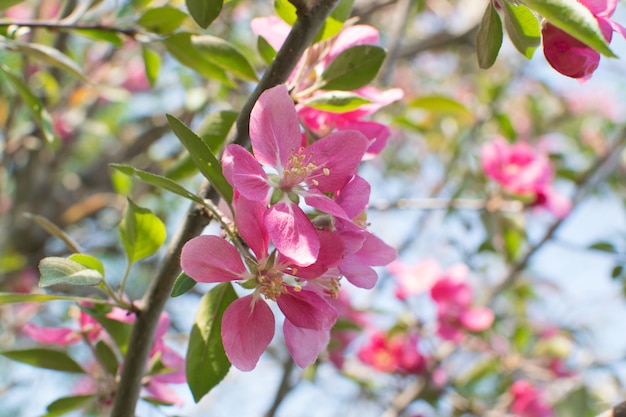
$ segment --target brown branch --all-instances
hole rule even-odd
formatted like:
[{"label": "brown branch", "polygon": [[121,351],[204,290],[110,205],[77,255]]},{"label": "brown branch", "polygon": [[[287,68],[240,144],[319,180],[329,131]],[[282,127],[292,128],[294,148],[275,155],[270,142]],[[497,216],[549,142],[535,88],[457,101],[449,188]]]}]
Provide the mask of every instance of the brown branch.
[{"label": "brown branch", "polygon": [[291,357],[292,356],[288,356],[283,364],[283,375],[273,402],[271,407],[266,413],[264,417],[274,417],[279,407],[288,394],[294,386],[290,381],[293,370],[295,366],[295,363]]},{"label": "brown branch", "polygon": [[[134,417],[136,405],[141,389],[141,382],[159,317],[168,299],[175,280],[180,270],[179,259],[184,243],[201,232],[208,220],[198,206],[192,205],[178,231],[170,243],[167,251],[146,293],[138,306],[137,318],[133,328],[112,412],[110,417]],[[269,68],[244,106],[236,123],[237,130],[234,142],[245,145],[248,141],[248,127],[251,110],[262,91],[286,80],[308,45],[313,39],[336,4],[339,0],[319,0],[309,6],[307,13],[299,16],[287,39]],[[216,200],[217,196],[208,184],[204,184],[199,193],[201,197]]]}]

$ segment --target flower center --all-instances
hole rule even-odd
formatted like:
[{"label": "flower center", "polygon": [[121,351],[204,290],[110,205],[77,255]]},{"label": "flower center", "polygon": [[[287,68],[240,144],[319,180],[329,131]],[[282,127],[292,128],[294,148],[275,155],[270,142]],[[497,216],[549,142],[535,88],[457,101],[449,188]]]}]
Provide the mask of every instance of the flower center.
[{"label": "flower center", "polygon": [[257,279],[258,289],[263,296],[267,299],[275,301],[277,297],[286,292],[285,286],[282,279],[282,272],[273,268],[267,271],[260,271]]},{"label": "flower center", "polygon": [[318,169],[318,167],[314,162],[307,160],[307,155],[300,153],[294,153],[289,158],[283,173],[281,184],[281,190],[288,192],[293,187],[302,183],[310,176],[312,172]]}]

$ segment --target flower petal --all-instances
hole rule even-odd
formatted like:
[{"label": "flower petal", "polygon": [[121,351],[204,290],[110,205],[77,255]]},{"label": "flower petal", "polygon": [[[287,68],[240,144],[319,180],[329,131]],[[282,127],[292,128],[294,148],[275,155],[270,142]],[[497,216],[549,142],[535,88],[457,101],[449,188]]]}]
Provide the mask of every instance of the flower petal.
[{"label": "flower petal", "polygon": [[80,334],[74,330],[69,328],[61,328],[43,327],[30,323],[26,323],[20,330],[35,341],[43,344],[66,345],[75,343],[81,340]]},{"label": "flower petal", "polygon": [[303,289],[297,291],[292,287],[288,286],[286,294],[280,295],[277,299],[278,306],[284,314],[287,319],[292,322],[295,326],[308,329],[325,330],[330,330],[337,320],[337,311],[320,296],[317,293]]},{"label": "flower petal", "polygon": [[181,266],[183,271],[192,278],[197,281],[210,283],[215,282],[224,282],[245,279],[247,271],[236,248],[225,240],[219,237],[210,235],[203,235],[192,239],[185,244],[182,250],[181,257]]},{"label": "flower petal", "polygon": [[264,171],[258,160],[244,148],[238,145],[228,145],[222,157],[223,173],[230,184],[241,194],[253,201],[268,202],[271,189],[268,183],[267,175]]},{"label": "flower petal", "polygon": [[318,190],[314,189],[303,192],[305,201],[308,205],[330,215],[348,220],[350,219],[342,207],[338,205],[336,201],[330,198]]},{"label": "flower petal", "polygon": [[258,36],[262,36],[277,52],[281,48],[291,29],[289,25],[277,16],[272,16],[268,17],[261,17],[252,19],[250,23],[253,33]]},{"label": "flower petal", "polygon": [[250,126],[250,135],[252,146],[256,159],[262,164],[274,167],[281,171],[290,156],[300,148],[302,138],[298,118],[294,104],[287,90],[286,86],[281,84],[267,90],[261,94],[251,113]]},{"label": "flower petal", "polygon": [[371,189],[370,185],[366,180],[356,174],[337,194],[335,201],[343,208],[350,219],[352,219],[364,212],[367,208],[369,201],[370,193]]},{"label": "flower petal", "polygon": [[488,308],[483,307],[481,308],[476,308],[464,311],[460,316],[460,320],[464,327],[471,331],[481,331],[486,329],[490,327],[494,320],[494,315],[493,311]]},{"label": "flower petal", "polygon": [[238,232],[255,254],[258,259],[267,259],[269,243],[269,236],[266,228],[263,222],[263,217],[266,210],[263,204],[255,201],[248,200],[244,196],[240,195],[235,197],[233,204],[234,210],[236,214],[235,222]]},{"label": "flower petal", "polygon": [[272,340],[275,329],[275,321],[273,313],[267,303],[260,299],[254,299],[252,294],[235,301],[229,305],[224,313],[222,323],[222,338],[226,355],[235,367],[243,371],[250,371],[254,369],[260,357]]},{"label": "flower petal", "polygon": [[307,266],[312,264],[316,261],[320,247],[320,243],[316,230],[311,222],[302,209],[293,203],[279,202],[271,207],[265,212],[264,221],[270,237],[278,251],[290,259],[296,264],[300,266]]},{"label": "flower petal", "polygon": [[330,339],[330,332],[326,330],[307,329],[296,326],[286,319],[283,325],[283,329],[286,345],[290,354],[298,366],[304,368],[315,362],[320,352],[326,348]]}]

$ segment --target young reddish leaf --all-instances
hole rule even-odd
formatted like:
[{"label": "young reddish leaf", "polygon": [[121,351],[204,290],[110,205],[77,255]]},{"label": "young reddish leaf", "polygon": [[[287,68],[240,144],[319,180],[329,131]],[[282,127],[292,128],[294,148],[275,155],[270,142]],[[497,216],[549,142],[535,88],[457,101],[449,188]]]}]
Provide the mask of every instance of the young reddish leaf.
[{"label": "young reddish leaf", "polygon": [[233,194],[233,190],[224,177],[222,173],[222,168],[220,163],[204,141],[177,118],[171,115],[166,115],[170,126],[183,145],[189,152],[196,165],[200,171],[211,183],[226,201],[232,202]]},{"label": "young reddish leaf", "polygon": [[503,2],[502,7],[504,14],[504,21],[507,32],[512,42],[518,51],[528,59],[532,58],[534,52],[541,41],[541,29],[540,24],[536,16],[527,7],[522,4],[515,4],[508,2]]},{"label": "young reddish leaf", "polygon": [[364,86],[371,82],[377,74],[385,58],[386,54],[385,50],[380,47],[372,45],[357,45],[343,51],[338,55],[334,59],[321,75],[322,84],[321,89],[328,90],[354,90]]},{"label": "young reddish leaf", "polygon": [[186,359],[186,372],[187,380],[195,401],[197,402],[222,380],[226,376],[231,365],[225,353],[221,335],[222,318],[225,310],[237,297],[231,283],[222,283],[215,287],[202,298],[196,314],[193,327],[191,331]]},{"label": "young reddish leaf", "polygon": [[124,218],[120,226],[120,234],[129,262],[132,263],[152,255],[158,250],[165,241],[166,237],[166,231],[164,223],[148,209],[137,206],[132,200],[128,199],[128,204],[124,214]]},{"label": "young reddish leaf", "polygon": [[204,29],[208,27],[212,21],[218,17],[222,9],[224,1],[222,0],[186,0],[187,7],[191,15],[198,25]]},{"label": "young reddish leaf", "polygon": [[13,360],[31,365],[36,367],[72,373],[85,373],[82,367],[64,352],[52,349],[38,348],[30,349],[6,351],[0,352],[0,354]]},{"label": "young reddish leaf", "polygon": [[609,47],[607,41],[601,31],[597,20],[588,8],[579,1],[565,0],[526,0],[525,4],[546,19],[555,26],[577,39],[586,44],[598,52],[608,57],[616,57]]},{"label": "young reddish leaf", "polygon": [[58,257],[48,257],[41,260],[39,264],[39,270],[41,275],[39,283],[39,287],[44,288],[56,285],[87,286],[95,286],[100,284],[103,280],[103,276],[99,271],[87,267],[78,262],[69,259]]},{"label": "young reddish leaf", "polygon": [[476,47],[479,67],[485,69],[491,67],[495,62],[501,46],[503,37],[502,24],[498,13],[491,0],[490,0],[481,22],[477,36],[477,43]]}]

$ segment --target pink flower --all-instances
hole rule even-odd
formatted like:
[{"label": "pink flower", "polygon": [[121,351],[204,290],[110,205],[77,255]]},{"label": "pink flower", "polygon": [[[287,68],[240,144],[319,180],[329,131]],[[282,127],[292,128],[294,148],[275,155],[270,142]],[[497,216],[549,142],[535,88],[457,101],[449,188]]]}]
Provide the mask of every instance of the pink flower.
[{"label": "pink flower", "polygon": [[358,352],[357,357],[364,363],[380,371],[390,373],[420,373],[424,371],[426,367],[426,360],[418,348],[418,337],[414,334],[394,334],[389,336],[382,332],[376,331],[370,335],[368,341]]},{"label": "pink flower", "polygon": [[398,284],[395,291],[395,295],[399,300],[404,300],[410,296],[418,295],[427,291],[432,287],[442,273],[439,263],[434,258],[427,258],[414,265],[409,265],[399,260],[394,261],[387,267],[390,273],[395,276]]},{"label": "pink flower", "polygon": [[[391,133],[388,127],[380,123],[362,120],[385,106],[402,99],[404,95],[403,91],[397,88],[384,91],[368,86],[359,89],[353,92],[371,102],[347,112],[324,111],[307,105],[307,101],[320,95],[316,82],[324,71],[341,52],[358,45],[375,45],[379,43],[379,33],[374,27],[366,25],[352,25],[344,28],[335,38],[324,44],[316,44],[310,48],[289,78],[289,89],[298,102],[297,112],[304,125],[318,137],[327,135],[334,130],[358,130],[368,139],[368,148],[363,159],[370,159],[382,151]],[[254,18],[251,24],[254,33],[265,38],[274,49],[280,49],[290,30],[289,26],[278,17]]]},{"label": "pink flower", "polygon": [[360,334],[362,329],[369,321],[368,313],[359,310],[355,310],[350,303],[349,295],[344,291],[339,291],[337,297],[332,302],[338,313],[338,324],[331,330],[331,340],[328,346],[328,350],[330,361],[340,370],[343,366],[345,358],[345,353],[348,347]]},{"label": "pink flower", "polygon": [[465,281],[468,270],[465,264],[457,264],[448,269],[431,289],[431,296],[437,305],[438,328],[437,333],[441,338],[457,343],[463,342],[465,335],[464,331],[482,331],[490,327],[494,319],[494,313],[486,307],[476,308],[471,307],[473,292],[469,284]]},{"label": "pink flower", "polygon": [[520,196],[533,196],[532,206],[545,208],[560,218],[565,217],[571,209],[571,202],[565,197],[555,192],[552,187],[553,173],[550,161],[546,155],[532,148],[525,141],[510,145],[500,136],[484,144],[481,150],[481,161],[483,170],[488,177],[500,183],[507,192]]},{"label": "pink flower", "polygon": [[[329,332],[337,318],[337,312],[319,293],[304,286],[287,284],[284,279],[290,276],[293,281],[299,269],[287,258],[268,254],[269,235],[264,222],[266,211],[262,203],[249,200],[242,196],[236,196],[234,201],[235,223],[243,239],[253,251],[258,259],[251,271],[246,268],[237,249],[222,238],[215,236],[200,236],[191,240],[184,246],[181,257],[181,268],[197,282],[210,282],[246,281],[255,285],[254,293],[240,298],[227,307],[222,320],[222,339],[227,356],[233,365],[243,371],[252,371],[273,337],[275,321],[273,313],[263,298],[275,301],[285,316],[283,328],[287,348],[297,364],[303,368],[314,362],[320,352],[328,344]],[[323,247],[320,251],[322,259],[327,256]]]},{"label": "pink flower", "polygon": [[541,397],[541,393],[527,381],[520,380],[515,382],[511,387],[510,391],[513,396],[513,400],[511,406],[511,410],[515,417],[550,417],[554,416],[554,411]]},{"label": "pink flower", "polygon": [[[544,55],[551,66],[563,75],[577,79],[581,82],[588,80],[597,68],[600,60],[600,54],[585,44],[548,22],[543,27],[542,32]],[[577,0],[589,9],[596,19],[600,29],[606,41],[610,43],[613,31],[617,31],[626,37],[626,29],[610,19],[616,8],[618,0]]]},{"label": "pink flower", "polygon": [[80,341],[85,337],[91,340],[95,340],[99,338],[103,329],[93,318],[83,311],[79,309],[78,314],[74,314],[74,319],[79,325],[78,329],[67,328],[45,327],[39,326],[32,323],[26,323],[21,329],[21,331],[35,341],[44,344],[50,344],[63,346],[76,343]]},{"label": "pink flower", "polygon": [[[254,156],[240,145],[228,145],[222,159],[224,174],[231,185],[247,199],[272,205],[264,214],[264,223],[271,239],[278,250],[298,265],[307,266],[316,262],[320,244],[315,228],[303,210],[296,202],[303,198],[307,204],[323,212],[340,217],[346,217],[344,210],[325,194],[339,191],[354,175],[366,149],[367,141],[361,134],[355,131],[336,132],[305,148],[301,147],[302,139],[297,116],[293,103],[284,85],[279,85],[264,92],[251,112],[250,135]],[[268,174],[263,168],[274,171]]]}]

